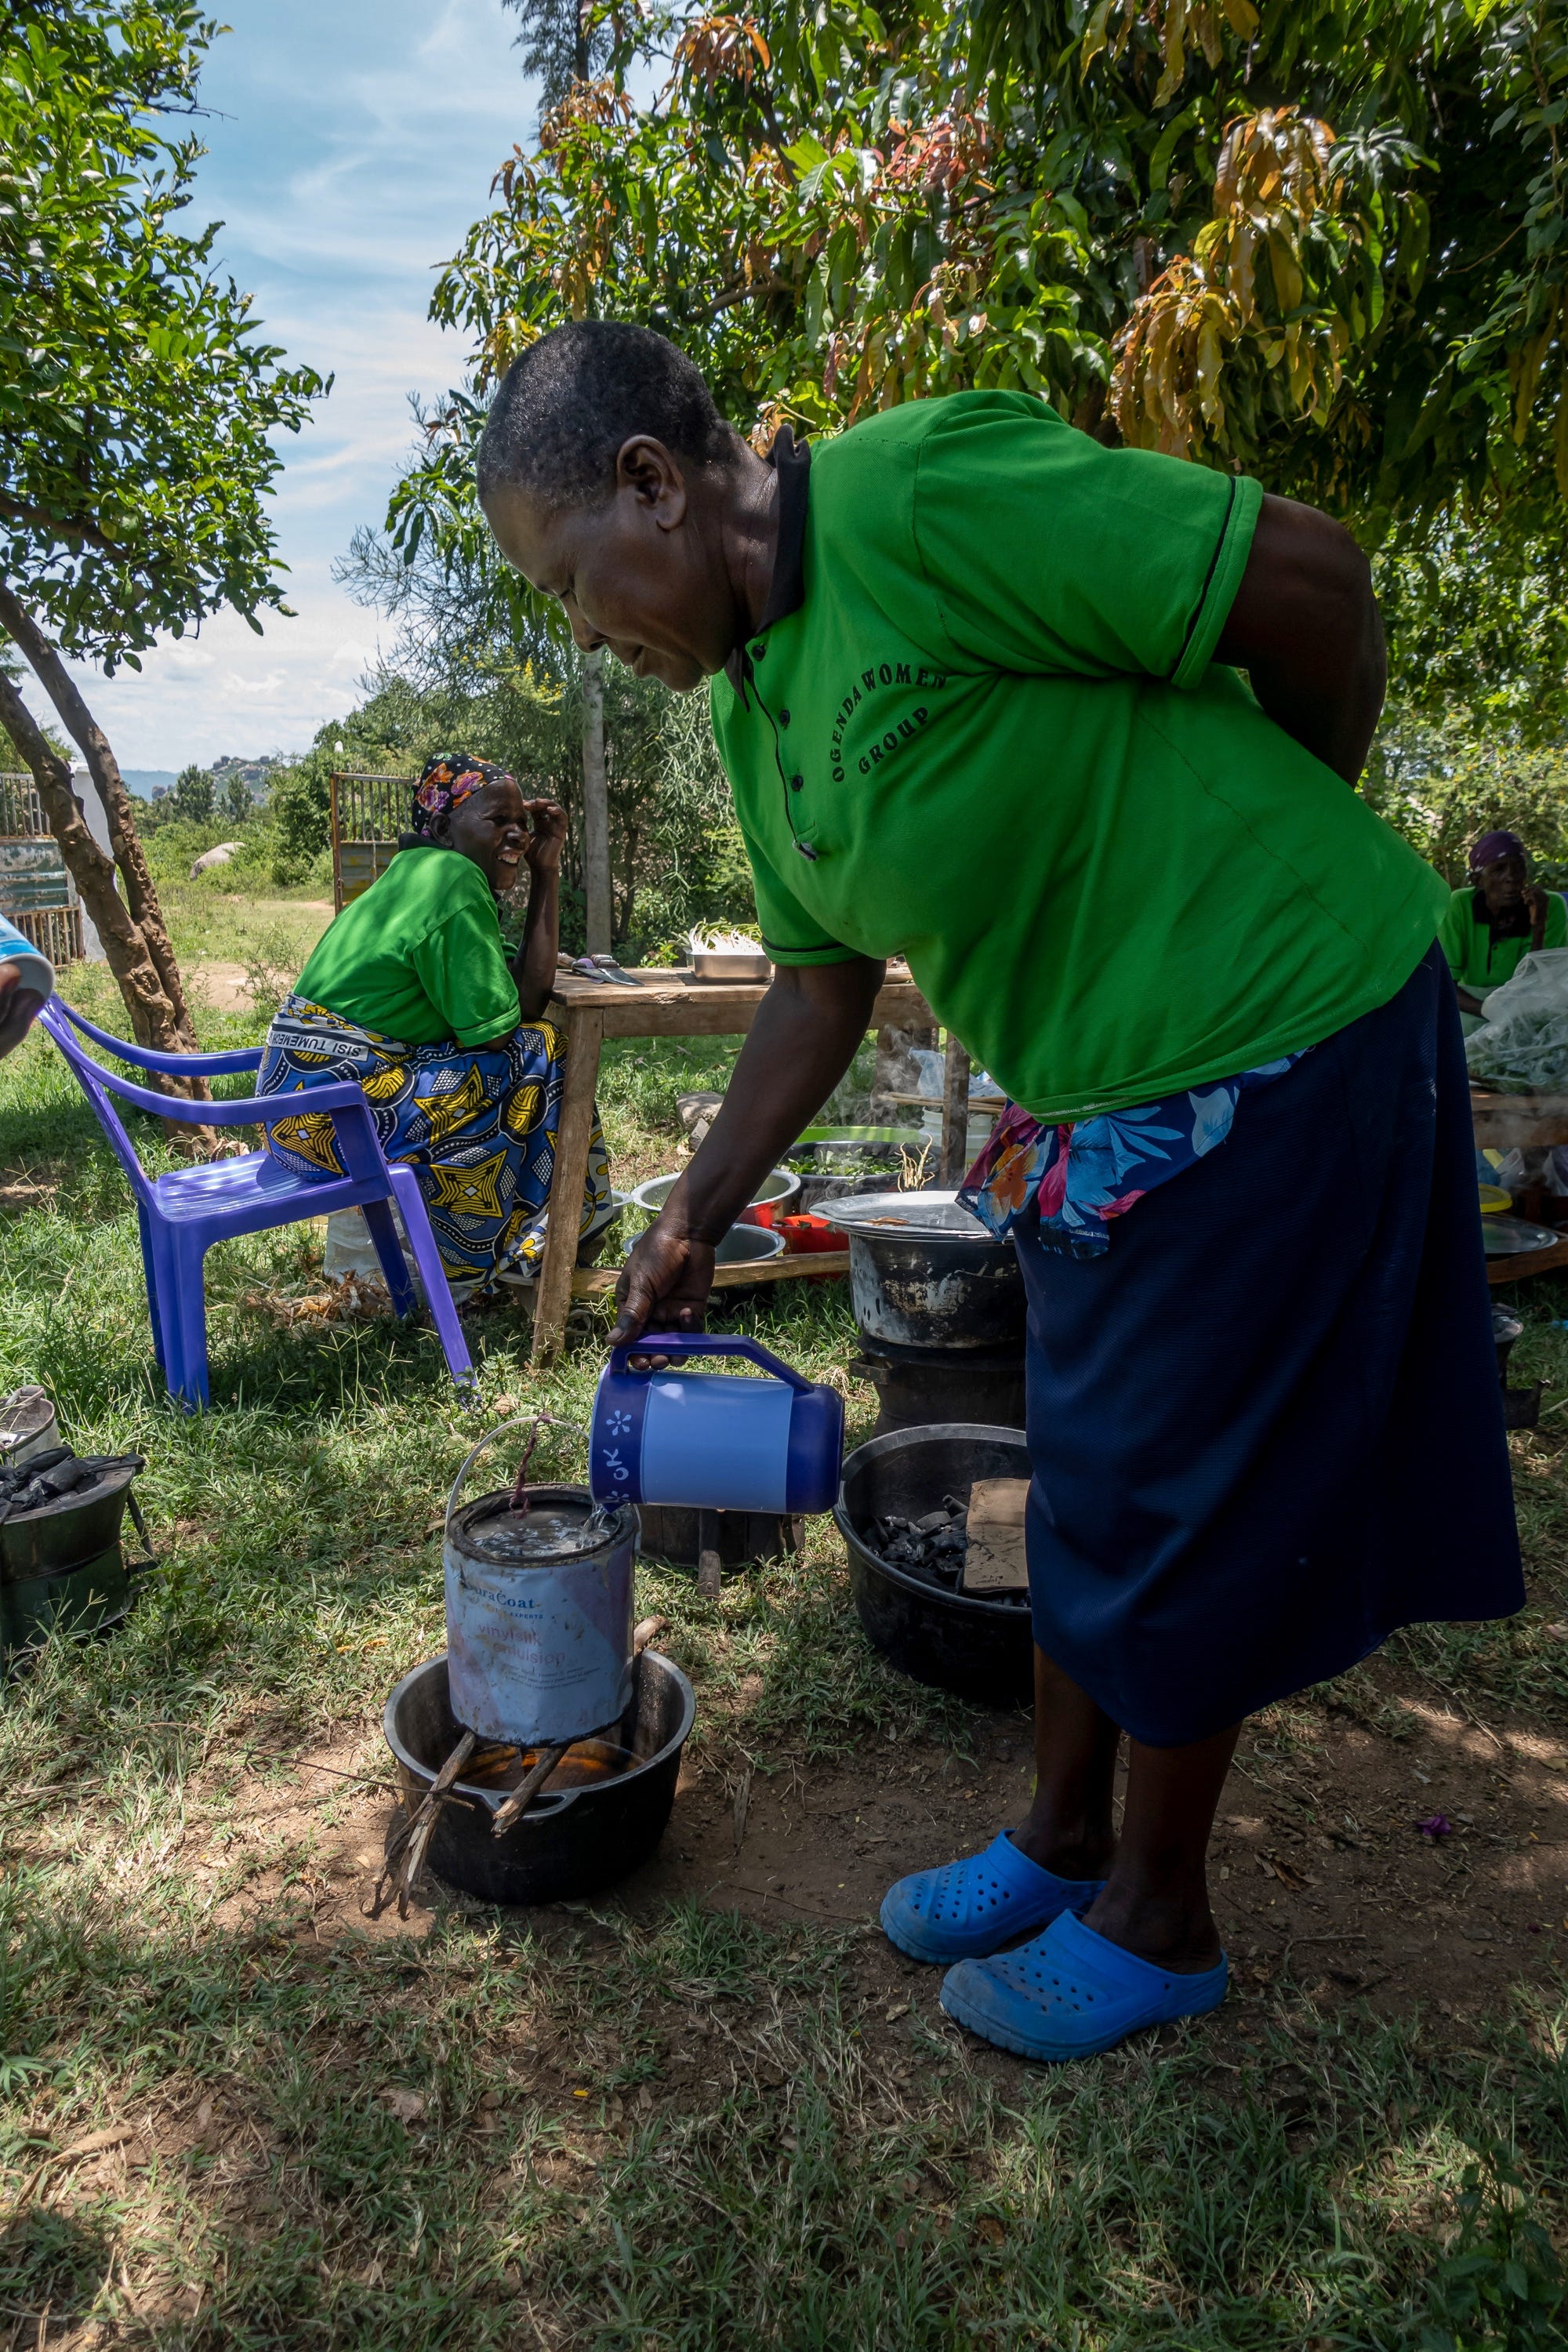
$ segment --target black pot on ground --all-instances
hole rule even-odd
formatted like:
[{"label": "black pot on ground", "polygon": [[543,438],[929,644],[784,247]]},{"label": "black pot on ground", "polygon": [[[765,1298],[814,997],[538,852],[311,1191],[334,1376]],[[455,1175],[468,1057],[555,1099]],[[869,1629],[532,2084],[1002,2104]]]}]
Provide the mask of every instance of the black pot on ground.
[{"label": "black pot on ground", "polygon": [[872,1439],[847,1456],[835,1517],[848,1550],[853,1596],[868,1640],[895,1666],[916,1679],[995,1707],[1027,1703],[1033,1692],[1033,1643],[1029,1612],[1024,1599],[967,1594],[949,1589],[882,1559],[865,1539],[874,1519],[888,1513],[915,1518],[939,1508],[950,1495],[966,1499],[975,1479],[1030,1475],[1026,1446],[1021,1431],[999,1426],[952,1423],[896,1431]]},{"label": "black pot on ground", "polygon": [[[467,1801],[442,1806],[430,1837],[428,1865],[447,1885],[484,1900],[503,1904],[540,1904],[592,1895],[623,1878],[652,1854],[670,1817],[683,1746],[695,1715],[690,1682],[669,1660],[648,1649],[635,1662],[632,1700],[618,1727],[603,1736],[632,1752],[631,1769],[592,1784],[543,1793],[500,1840],[492,1835],[492,1819],[508,1790],[458,1781],[456,1794]],[[461,1735],[449,1703],[445,1654],[412,1670],[395,1686],[386,1703],[383,1725],[410,1812],[417,1805]]]},{"label": "black pot on ground", "polygon": [[637,1507],[640,1530],[639,1553],[679,1567],[694,1569],[698,1566],[700,1523],[706,1518],[712,1531],[721,1570],[731,1570],[791,1556],[800,1549],[796,1519],[784,1514],[731,1510],[704,1513],[680,1507],[640,1504]]}]

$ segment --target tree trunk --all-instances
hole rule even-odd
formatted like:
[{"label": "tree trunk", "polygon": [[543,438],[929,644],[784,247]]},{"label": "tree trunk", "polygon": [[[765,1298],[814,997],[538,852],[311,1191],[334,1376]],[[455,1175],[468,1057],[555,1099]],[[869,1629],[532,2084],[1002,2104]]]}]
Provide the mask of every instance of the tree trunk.
[{"label": "tree trunk", "polygon": [[[166,1052],[184,1051],[168,1000],[141,931],[115,888],[116,866],[93,839],[71,785],[69,766],[49,743],[11,679],[0,672],[0,721],[32,773],[42,807],[83,901],[100,934],[107,960],[129,1011],[135,1042]],[[209,1155],[218,1149],[218,1136],[213,1129],[167,1121],[164,1132],[180,1150]],[[146,1082],[156,1090],[203,1100],[211,1099],[206,1082],[148,1074]]]},{"label": "tree trunk", "polygon": [[586,947],[589,954],[611,953],[613,923],[607,786],[605,752],[603,652],[597,649],[583,657],[583,761],[584,809],[584,859]]},{"label": "tree trunk", "polygon": [[[64,726],[80,750],[107,816],[114,860],[124,879],[127,906],[155,971],[173,1021],[174,1035],[170,1050],[198,1051],[178,967],[135,826],[128,793],[110,747],[57,652],[8,587],[0,582],[0,624],[17,645],[51,698]],[[197,1098],[209,1098],[204,1085]],[[136,1008],[127,997],[134,1021]]]}]

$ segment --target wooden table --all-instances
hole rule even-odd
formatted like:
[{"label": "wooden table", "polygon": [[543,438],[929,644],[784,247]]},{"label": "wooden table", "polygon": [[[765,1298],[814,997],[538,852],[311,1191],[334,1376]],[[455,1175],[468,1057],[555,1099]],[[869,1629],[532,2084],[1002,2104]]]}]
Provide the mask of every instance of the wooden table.
[{"label": "wooden table", "polygon": [[[593,1297],[614,1287],[610,1269],[574,1276],[602,1046],[606,1039],[744,1034],[766,992],[765,982],[697,982],[688,970],[636,971],[637,989],[559,971],[547,1015],[565,1034],[565,1062],[545,1246],[536,1288],[532,1361],[542,1365],[561,1351],[573,1290]],[[872,1024],[931,1024],[934,1018],[913,981],[895,968],[874,1003]],[[769,1263],[719,1271],[717,1283],[798,1278],[840,1271],[834,1255],[805,1254]]]}]

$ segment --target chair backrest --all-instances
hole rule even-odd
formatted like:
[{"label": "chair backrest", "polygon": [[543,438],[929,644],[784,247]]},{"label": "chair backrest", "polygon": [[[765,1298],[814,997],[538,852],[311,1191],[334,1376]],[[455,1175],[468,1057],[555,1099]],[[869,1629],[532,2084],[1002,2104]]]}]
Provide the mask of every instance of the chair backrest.
[{"label": "chair backrest", "polygon": [[248,1047],[211,1054],[170,1054],[140,1046],[102,1030],[58,997],[53,1001],[73,1027],[121,1061],[144,1070],[204,1077],[238,1072],[253,1074],[259,1068],[263,1048]]},{"label": "chair backrest", "polygon": [[145,1205],[151,1201],[151,1187],[104,1083],[107,1076],[78,1043],[62,1015],[64,1010],[58,997],[52,995],[41,1008],[37,1019],[68,1063],[102,1128],[140,1202]]},{"label": "chair backrest", "polygon": [[[73,1035],[58,996],[48,998],[37,1018],[68,1062],[94,1109],[140,1201],[153,1206],[153,1192],[110,1098],[115,1097],[157,1118],[187,1125],[233,1126],[267,1125],[291,1114],[329,1115],[344,1175],[354,1182],[373,1183],[390,1192],[391,1182],[370,1110],[357,1081],[350,1079],[293,1094],[205,1102],[154,1092],[105,1068],[89,1055]],[[169,1057],[177,1071],[182,1066],[180,1057]]]}]

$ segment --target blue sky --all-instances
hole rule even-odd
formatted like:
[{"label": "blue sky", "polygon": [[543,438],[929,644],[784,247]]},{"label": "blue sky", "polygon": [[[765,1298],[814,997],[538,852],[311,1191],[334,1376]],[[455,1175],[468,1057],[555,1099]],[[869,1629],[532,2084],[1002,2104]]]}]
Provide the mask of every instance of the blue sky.
[{"label": "blue sky", "polygon": [[80,675],[122,765],[138,770],[307,745],[319,726],[357,700],[357,681],[375,649],[378,623],[335,587],[330,572],[357,524],[381,522],[387,493],[413,437],[406,396],[435,394],[461,377],[464,349],[425,318],[434,272],[486,205],[491,174],[514,143],[532,138],[537,105],[511,44],[518,21],[495,0],[228,0],[220,14],[233,26],[211,53],[202,93],[211,110],[195,210],[225,222],[217,247],[225,270],[256,299],[270,340],[338,380],[301,436],[286,436],[273,512],[296,620],[269,618],[262,638],[228,614],[146,656],[142,674]]}]

